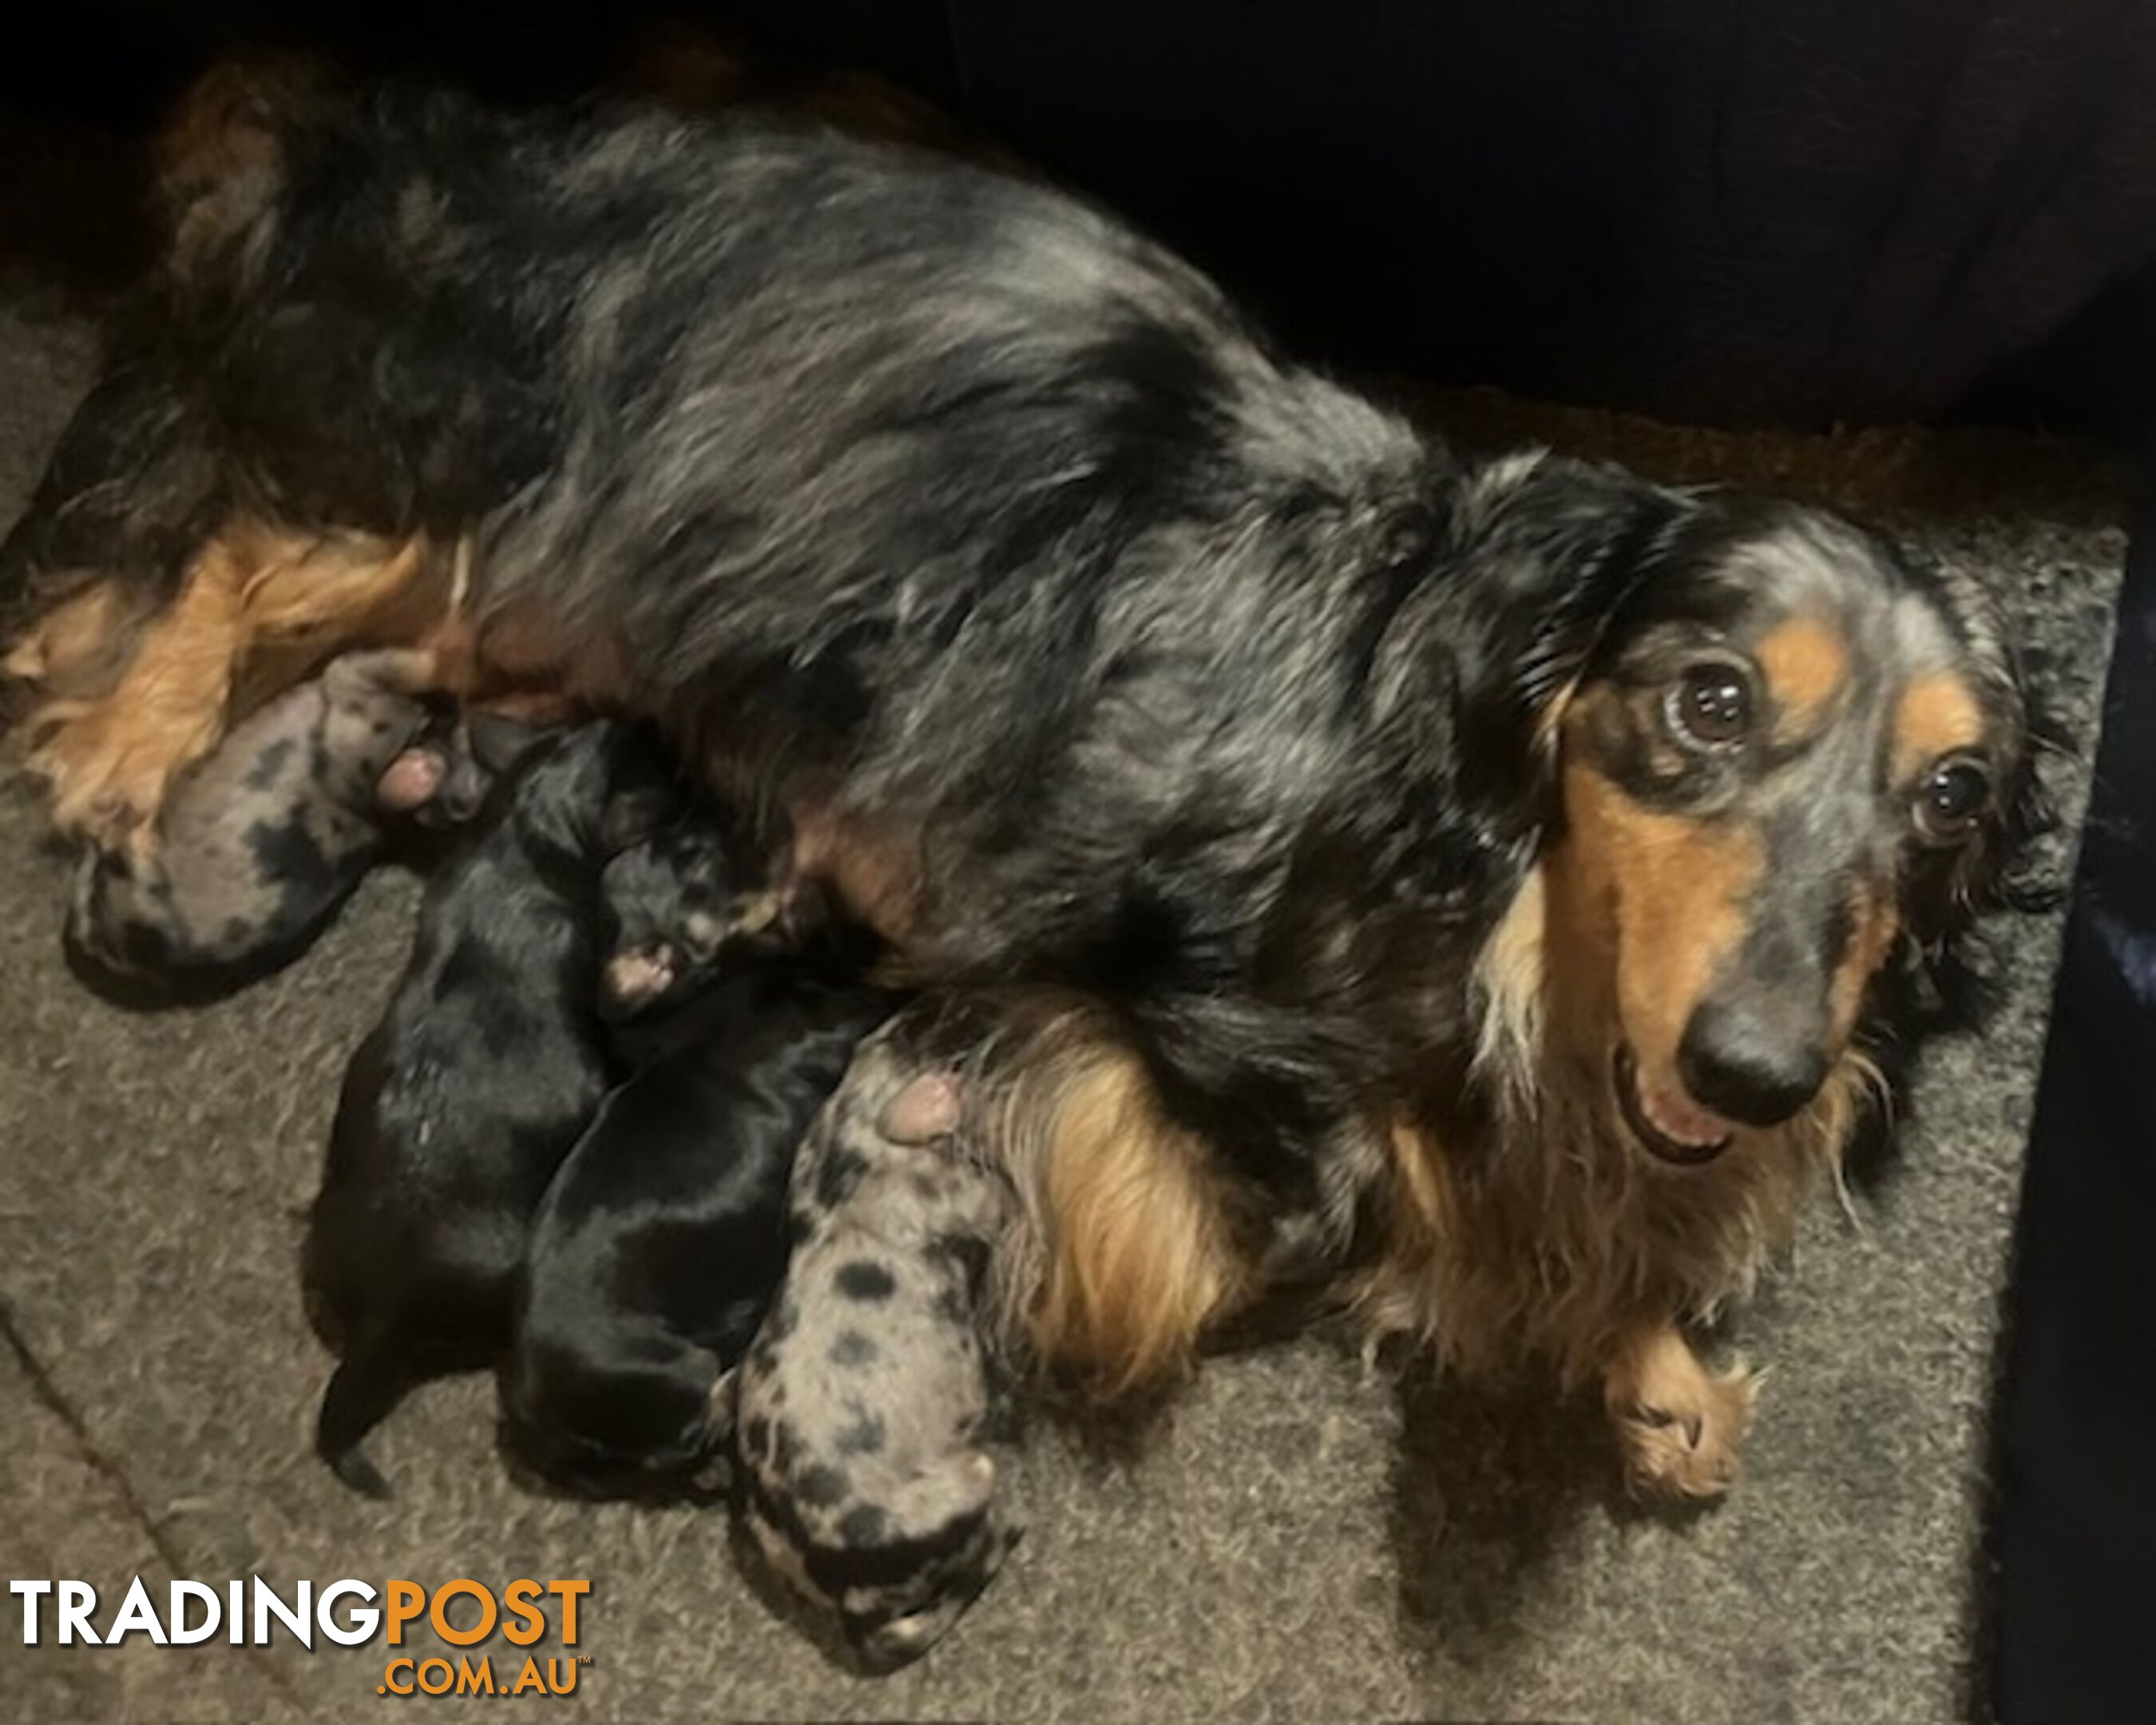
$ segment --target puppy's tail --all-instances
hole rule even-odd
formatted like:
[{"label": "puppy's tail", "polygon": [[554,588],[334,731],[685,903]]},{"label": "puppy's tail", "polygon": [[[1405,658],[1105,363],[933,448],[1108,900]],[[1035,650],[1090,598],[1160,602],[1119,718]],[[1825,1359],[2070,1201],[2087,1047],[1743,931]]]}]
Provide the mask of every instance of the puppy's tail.
[{"label": "puppy's tail", "polygon": [[334,1373],[324,1395],[316,1422],[316,1445],[318,1455],[346,1486],[368,1497],[382,1500],[392,1496],[388,1482],[359,1446],[367,1435],[393,1410],[409,1386],[408,1375],[385,1338],[368,1337],[351,1348]]}]

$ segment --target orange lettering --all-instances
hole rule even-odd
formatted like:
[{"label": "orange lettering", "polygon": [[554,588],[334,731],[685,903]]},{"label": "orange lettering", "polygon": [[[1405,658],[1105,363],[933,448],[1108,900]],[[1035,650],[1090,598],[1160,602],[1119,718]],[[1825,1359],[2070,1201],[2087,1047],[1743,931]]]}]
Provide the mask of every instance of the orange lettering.
[{"label": "orange lettering", "polygon": [[562,1599],[562,1642],[565,1646],[574,1646],[578,1639],[578,1600],[590,1593],[591,1583],[588,1580],[570,1580],[557,1579],[549,1583],[547,1591]]},{"label": "orange lettering", "polygon": [[544,1635],[547,1626],[546,1615],[533,1604],[542,1591],[538,1583],[530,1579],[521,1579],[511,1583],[505,1593],[504,1602],[508,1612],[520,1620],[519,1624],[505,1624],[503,1631],[509,1641],[518,1646],[531,1646]]},{"label": "orange lettering", "polygon": [[[471,1579],[459,1579],[449,1581],[436,1590],[429,1616],[438,1635],[454,1646],[470,1646],[485,1639],[495,1629],[499,1614],[492,1591]],[[471,1596],[481,1603],[481,1615],[475,1628],[459,1630],[449,1620],[446,1607],[452,1597]]]},{"label": "orange lettering", "polygon": [[385,1586],[388,1645],[402,1645],[403,1625],[418,1616],[425,1607],[427,1598],[426,1589],[408,1580],[390,1579]]}]

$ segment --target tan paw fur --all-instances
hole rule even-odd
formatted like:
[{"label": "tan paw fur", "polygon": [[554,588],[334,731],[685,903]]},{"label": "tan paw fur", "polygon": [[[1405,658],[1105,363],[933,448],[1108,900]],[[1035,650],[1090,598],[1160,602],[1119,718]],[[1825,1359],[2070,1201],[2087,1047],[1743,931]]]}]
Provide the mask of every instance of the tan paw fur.
[{"label": "tan paw fur", "polygon": [[1697,1501],[1717,1498],[1727,1494],[1739,1474],[1743,1445],[1753,1419],[1759,1377],[1739,1362],[1724,1372],[1710,1372],[1674,1327],[1655,1331],[1627,1349],[1607,1374],[1604,1399],[1624,1457],[1627,1484],[1635,1496]]}]

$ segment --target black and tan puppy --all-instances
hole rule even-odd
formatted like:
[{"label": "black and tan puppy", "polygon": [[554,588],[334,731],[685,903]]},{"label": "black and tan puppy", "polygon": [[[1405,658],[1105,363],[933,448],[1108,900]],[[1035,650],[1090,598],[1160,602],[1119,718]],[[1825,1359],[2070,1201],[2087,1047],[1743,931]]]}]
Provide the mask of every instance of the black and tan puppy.
[{"label": "black and tan puppy", "polygon": [[828,922],[828,904],[822,896],[796,880],[782,883],[767,861],[750,863],[753,852],[743,834],[713,818],[703,816],[676,824],[617,856],[608,866],[602,886],[599,915],[606,963],[602,974],[600,1013],[612,1024],[629,1070],[639,1068],[680,1040],[673,1012],[716,978],[722,958],[729,968],[752,957],[795,951]]},{"label": "black and tan puppy", "polygon": [[[745,937],[716,957],[716,980],[654,1020],[621,1026],[618,1044],[639,1056],[636,1074],[611,1096],[550,1187],[534,1222],[515,1337],[501,1378],[506,1436],[514,1448],[554,1482],[598,1497],[693,1492],[723,1484],[732,1410],[725,1384],[782,1281],[788,1259],[787,1189],[800,1138],[844,1072],[855,1045],[896,1009],[896,997],[867,981],[874,943],[832,932],[793,953],[773,953]],[[651,845],[624,855],[644,910],[654,909]],[[702,870],[675,894],[684,908],[721,883]]]},{"label": "black and tan puppy", "polygon": [[413,1384],[436,1374],[492,1365],[506,1340],[513,1281],[522,1260],[529,1219],[559,1164],[598,1110],[610,1076],[595,1009],[599,968],[595,910],[605,862],[654,825],[672,798],[670,762],[643,730],[605,721],[540,743],[493,795],[477,836],[429,882],[414,954],[388,1013],[349,1065],[305,1253],[310,1312],[320,1333],[343,1356],[320,1409],[316,1445],[326,1461],[355,1488],[381,1496],[385,1483],[357,1445]]},{"label": "black and tan puppy", "polygon": [[452,824],[475,815],[487,780],[454,718],[423,699],[432,657],[418,650],[385,649],[347,655],[251,716],[182,781],[163,809],[162,841],[152,855],[95,849],[80,864],[65,933],[69,949],[98,974],[131,979],[240,979],[294,958],[335,915],[391,842],[391,828],[401,817]]}]

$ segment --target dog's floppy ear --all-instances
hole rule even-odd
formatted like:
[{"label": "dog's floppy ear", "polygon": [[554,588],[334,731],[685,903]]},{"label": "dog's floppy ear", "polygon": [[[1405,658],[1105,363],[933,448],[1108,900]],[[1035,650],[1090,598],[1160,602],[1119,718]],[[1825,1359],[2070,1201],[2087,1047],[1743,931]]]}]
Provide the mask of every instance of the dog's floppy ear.
[{"label": "dog's floppy ear", "polygon": [[1455,519],[1457,554],[1468,571],[1468,623],[1455,638],[1455,726],[1463,791],[1486,809],[1515,809],[1528,822],[1539,821],[1553,779],[1563,709],[1631,599],[1668,557],[1671,545],[1702,507],[1696,498],[1649,483],[1618,469],[1536,454],[1494,460],[1467,478]]}]

